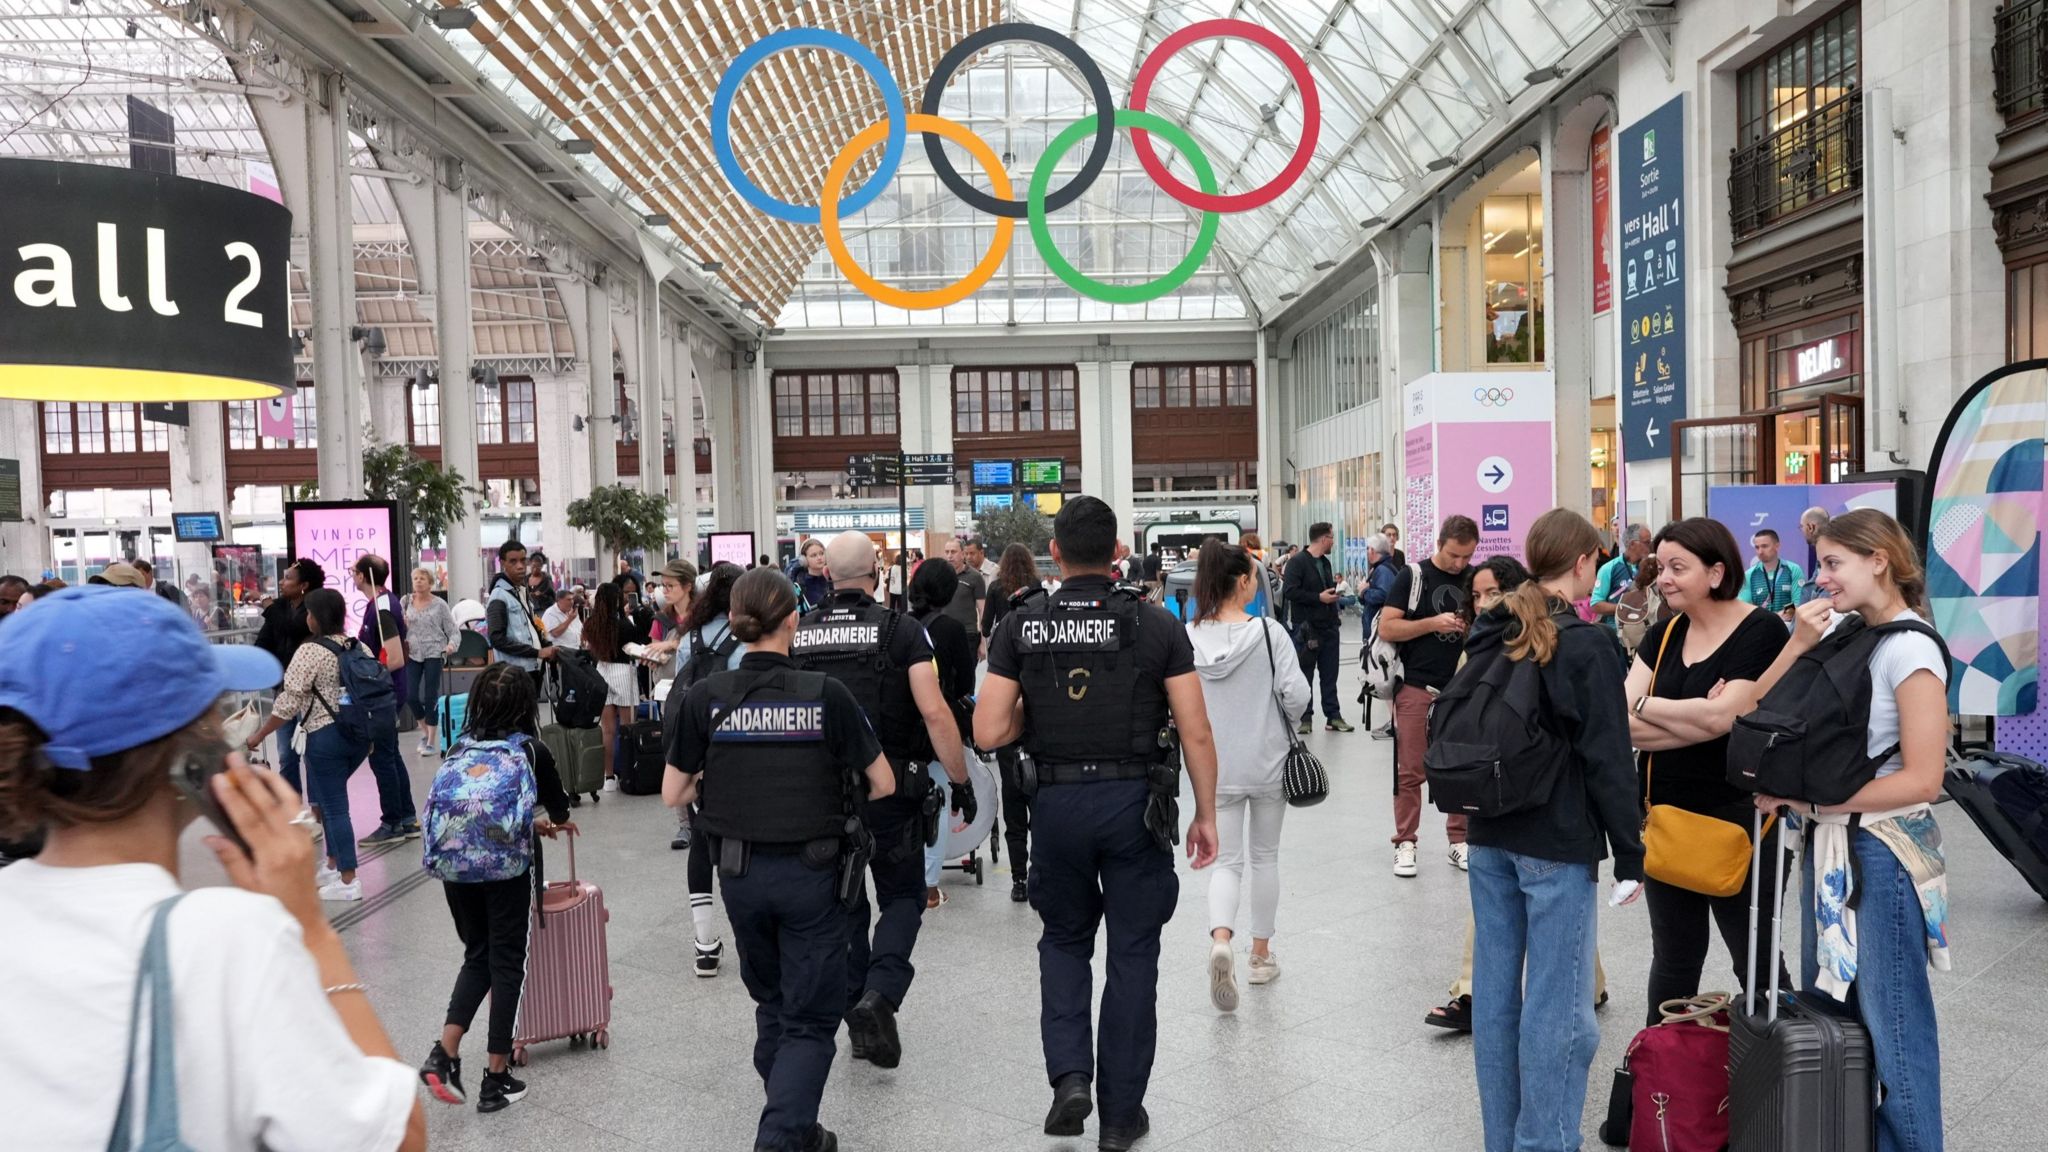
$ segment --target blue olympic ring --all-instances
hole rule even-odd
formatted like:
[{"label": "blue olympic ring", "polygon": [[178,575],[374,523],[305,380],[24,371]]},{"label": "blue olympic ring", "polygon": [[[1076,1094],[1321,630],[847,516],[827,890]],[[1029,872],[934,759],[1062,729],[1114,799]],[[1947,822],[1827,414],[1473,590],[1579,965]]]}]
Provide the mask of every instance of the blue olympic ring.
[{"label": "blue olympic ring", "polygon": [[889,129],[880,163],[860,189],[840,202],[837,215],[842,219],[864,209],[886,189],[899,167],[908,136],[905,100],[894,78],[876,54],[858,42],[842,34],[819,28],[797,27],[775,33],[746,48],[728,67],[716,92],[711,112],[713,148],[718,164],[735,191],[754,208],[777,219],[800,225],[820,225],[821,217],[818,206],[793,204],[776,198],[755,184],[741,169],[730,139],[729,115],[739,86],[752,69],[775,52],[800,47],[818,48],[842,54],[863,69],[881,90]]}]

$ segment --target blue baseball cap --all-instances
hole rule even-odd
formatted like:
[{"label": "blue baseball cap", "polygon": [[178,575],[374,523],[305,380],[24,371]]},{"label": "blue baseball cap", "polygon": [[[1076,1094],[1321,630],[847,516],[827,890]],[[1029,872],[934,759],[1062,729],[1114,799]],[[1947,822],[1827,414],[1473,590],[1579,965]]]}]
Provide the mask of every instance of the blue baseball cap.
[{"label": "blue baseball cap", "polygon": [[133,748],[174,733],[198,719],[226,693],[270,688],[281,682],[282,668],[271,653],[246,645],[210,645],[186,611],[162,597],[133,589],[102,585],[65,588],[9,616],[2,633],[8,658],[0,662],[0,707],[17,710],[38,726],[48,738],[42,752],[55,767],[89,771],[93,758]]}]

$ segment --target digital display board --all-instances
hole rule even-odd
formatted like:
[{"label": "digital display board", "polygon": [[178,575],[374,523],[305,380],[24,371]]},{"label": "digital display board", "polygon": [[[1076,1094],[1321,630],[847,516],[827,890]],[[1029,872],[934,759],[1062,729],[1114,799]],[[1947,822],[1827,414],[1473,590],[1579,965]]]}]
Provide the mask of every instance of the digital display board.
[{"label": "digital display board", "polygon": [[222,541],[224,536],[221,518],[218,513],[207,512],[203,513],[173,513],[174,536],[177,542],[217,543]]},{"label": "digital display board", "polygon": [[1057,489],[1062,486],[1064,478],[1064,460],[1059,458],[1022,459],[1019,469],[1019,485],[1026,488],[1044,488]]},{"label": "digital display board", "polygon": [[396,505],[388,501],[317,501],[285,504],[287,556],[312,560],[325,573],[326,585],[342,593],[347,607],[347,632],[358,633],[368,599],[357,587],[351,571],[357,559],[367,553],[388,559],[395,554],[396,528]]},{"label": "digital display board", "polygon": [[730,562],[744,569],[753,566],[757,558],[754,548],[754,534],[750,532],[713,532],[708,539],[711,563]]},{"label": "digital display board", "polygon": [[1010,507],[1015,503],[1015,496],[1011,493],[976,493],[973,498],[973,513],[978,516],[991,509]]},{"label": "digital display board", "polygon": [[1059,492],[1039,492],[1031,496],[1039,512],[1049,516],[1057,514],[1063,505],[1064,495]]},{"label": "digital display board", "polygon": [[1011,488],[1017,486],[1017,460],[975,460],[972,465],[972,485],[976,488]]}]

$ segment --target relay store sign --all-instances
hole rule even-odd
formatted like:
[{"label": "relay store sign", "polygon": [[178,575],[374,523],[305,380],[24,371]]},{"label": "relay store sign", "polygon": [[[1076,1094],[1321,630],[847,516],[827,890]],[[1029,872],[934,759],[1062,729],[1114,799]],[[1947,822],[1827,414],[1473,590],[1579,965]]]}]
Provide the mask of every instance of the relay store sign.
[{"label": "relay store sign", "polygon": [[0,158],[0,348],[0,396],[40,400],[164,402],[268,398],[294,386],[287,292],[290,215],[279,203],[224,185],[106,166]]},{"label": "relay store sign", "polygon": [[1410,555],[1430,553],[1441,521],[1454,513],[1470,516],[1481,528],[1475,561],[1499,554],[1521,555],[1526,532],[1535,519],[1554,506],[1554,377],[1548,372],[1433,373],[1408,384],[1404,394],[1404,447],[1408,494]]},{"label": "relay store sign", "polygon": [[[326,586],[341,592],[347,604],[348,631],[352,636],[358,632],[368,600],[357,588],[351,570],[361,555],[372,554],[392,562],[396,537],[396,505],[390,502],[364,501],[329,501],[286,504],[287,556],[311,560],[325,572]],[[404,573],[410,566],[393,563],[393,569]]]},{"label": "relay store sign", "polygon": [[1618,154],[1621,284],[1621,417],[1625,459],[1632,463],[1671,457],[1670,423],[1687,415],[1686,264],[1684,197],[1684,102],[1682,94],[1621,131]]}]

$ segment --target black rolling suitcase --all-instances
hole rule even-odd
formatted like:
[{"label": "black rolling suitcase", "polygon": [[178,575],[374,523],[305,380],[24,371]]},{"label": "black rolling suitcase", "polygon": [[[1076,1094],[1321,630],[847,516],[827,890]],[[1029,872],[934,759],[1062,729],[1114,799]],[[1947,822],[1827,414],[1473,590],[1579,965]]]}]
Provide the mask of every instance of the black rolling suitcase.
[{"label": "black rolling suitcase", "polygon": [[620,729],[621,759],[617,773],[620,791],[629,795],[644,795],[657,794],[661,791],[666,758],[663,724],[660,719],[635,720]]},{"label": "black rolling suitcase", "polygon": [[2044,899],[2048,899],[2048,833],[2044,828],[2044,816],[2048,816],[2048,768],[2022,757],[1992,752],[1979,752],[1947,768],[1943,788],[1960,809],[1968,815],[1984,835]]},{"label": "black rolling suitcase", "polygon": [[1783,847],[1785,820],[1777,820],[1776,887],[1778,898],[1771,926],[1773,943],[1769,993],[1762,1004],[1757,1004],[1755,961],[1763,837],[1759,812],[1753,838],[1748,989],[1738,1012],[1732,1012],[1729,1050],[1730,1152],[1870,1152],[1875,1146],[1876,1077],[1871,1042],[1863,1026],[1829,998],[1809,991],[1782,991],[1778,980],[1786,870]]}]

